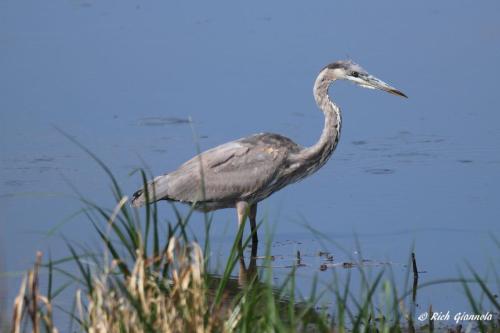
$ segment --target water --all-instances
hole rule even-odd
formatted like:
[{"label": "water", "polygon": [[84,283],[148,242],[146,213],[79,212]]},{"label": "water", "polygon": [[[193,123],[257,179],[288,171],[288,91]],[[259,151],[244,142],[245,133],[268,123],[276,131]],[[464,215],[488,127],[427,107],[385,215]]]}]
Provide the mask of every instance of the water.
[{"label": "water", "polygon": [[[321,260],[314,256],[322,247],[303,226],[304,222],[342,244],[348,254],[333,246],[329,249],[341,262],[356,251],[355,233],[366,258],[391,264],[402,275],[413,243],[424,282],[443,277],[457,276],[466,261],[484,275],[499,252],[489,238],[492,233],[499,239],[500,161],[500,104],[496,96],[500,54],[500,5],[495,1],[472,2],[468,1],[363,3],[323,1],[312,3],[224,2],[102,2],[72,0],[47,3],[5,1],[0,4],[0,164],[0,231],[1,271],[10,272],[24,271],[34,259],[35,250],[50,251],[55,259],[68,253],[59,235],[91,244],[96,234],[83,215],[73,216],[81,206],[69,184],[102,205],[112,206],[108,178],[91,159],[54,129],[59,128],[73,136],[106,162],[129,194],[141,185],[139,177],[128,175],[134,168],[148,165],[155,175],[173,169],[196,152],[189,116],[203,149],[256,132],[268,131],[284,134],[306,146],[318,139],[324,121],[311,95],[315,75],[327,62],[350,57],[374,74],[408,94],[408,100],[338,82],[331,90],[331,95],[343,109],[343,134],[332,160],[315,175],[272,196],[259,206],[259,216],[266,215],[278,243],[289,241],[289,245],[276,250],[292,261],[297,249],[308,255],[301,282],[305,294],[312,275],[319,273],[325,279],[331,278],[332,270],[318,271]],[[463,311],[468,305],[459,286],[444,286],[419,295],[423,310],[432,303],[435,310]],[[233,210],[215,212],[214,238],[224,253],[237,228]],[[8,291],[6,303],[10,305],[20,278],[1,279]],[[165,206],[160,213],[171,218],[173,213]],[[202,223],[203,217],[197,214],[192,223]]]}]

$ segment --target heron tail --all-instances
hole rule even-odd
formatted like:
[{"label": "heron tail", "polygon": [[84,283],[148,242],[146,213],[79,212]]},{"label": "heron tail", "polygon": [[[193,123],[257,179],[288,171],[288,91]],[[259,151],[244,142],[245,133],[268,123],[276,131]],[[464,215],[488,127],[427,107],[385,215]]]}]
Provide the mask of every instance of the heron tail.
[{"label": "heron tail", "polygon": [[164,199],[168,197],[168,175],[164,175],[155,178],[155,179],[147,184],[147,194],[144,188],[140,189],[133,193],[132,197],[131,202],[132,207],[140,207],[148,203],[152,203],[156,201]]},{"label": "heron tail", "polygon": [[145,202],[145,197],[143,188],[133,193],[132,197],[131,202],[132,207],[139,207],[143,206]]}]

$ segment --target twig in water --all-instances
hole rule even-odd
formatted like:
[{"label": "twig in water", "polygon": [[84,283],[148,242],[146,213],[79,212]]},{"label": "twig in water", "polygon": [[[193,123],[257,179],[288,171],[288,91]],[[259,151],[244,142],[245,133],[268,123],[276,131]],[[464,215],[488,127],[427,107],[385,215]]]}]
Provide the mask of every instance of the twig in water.
[{"label": "twig in water", "polygon": [[413,270],[414,280],[418,280],[418,271],[416,261],[415,254],[416,253],[412,252],[412,260]]},{"label": "twig in water", "polygon": [[429,332],[433,332],[434,330],[434,322],[433,317],[432,304],[430,304],[429,309]]},{"label": "twig in water", "polygon": [[414,280],[413,278],[412,295],[412,300],[414,304],[416,301],[416,295],[418,284],[418,271],[416,261],[415,254],[416,253],[412,252],[412,258],[413,274]]}]

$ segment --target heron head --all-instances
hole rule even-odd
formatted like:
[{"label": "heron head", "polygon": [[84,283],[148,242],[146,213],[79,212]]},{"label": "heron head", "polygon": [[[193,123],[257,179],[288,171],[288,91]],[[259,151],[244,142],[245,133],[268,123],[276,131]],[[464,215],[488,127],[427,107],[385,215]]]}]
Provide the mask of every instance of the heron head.
[{"label": "heron head", "polygon": [[407,98],[407,96],[402,92],[379,79],[371,75],[367,72],[359,65],[351,61],[338,61],[328,65],[325,67],[330,70],[336,79],[343,79],[351,81],[364,88],[377,89],[385,91],[389,93]]}]

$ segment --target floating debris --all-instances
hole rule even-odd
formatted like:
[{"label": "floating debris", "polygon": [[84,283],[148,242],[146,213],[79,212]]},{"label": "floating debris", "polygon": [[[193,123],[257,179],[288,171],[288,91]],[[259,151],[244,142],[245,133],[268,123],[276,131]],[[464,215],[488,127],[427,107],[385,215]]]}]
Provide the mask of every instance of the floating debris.
[{"label": "floating debris", "polygon": [[333,262],[334,257],[333,256],[330,252],[326,251],[319,251],[318,254],[318,256],[323,257],[328,261]]},{"label": "floating debris", "polygon": [[296,259],[296,264],[298,267],[307,266],[302,262],[301,255],[301,254],[299,250],[297,250]]}]

